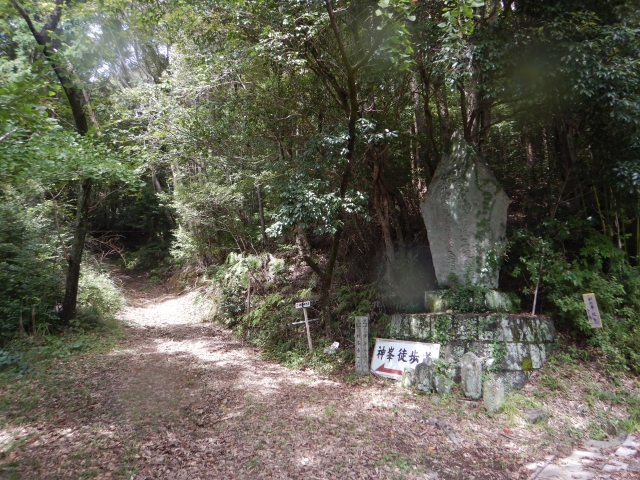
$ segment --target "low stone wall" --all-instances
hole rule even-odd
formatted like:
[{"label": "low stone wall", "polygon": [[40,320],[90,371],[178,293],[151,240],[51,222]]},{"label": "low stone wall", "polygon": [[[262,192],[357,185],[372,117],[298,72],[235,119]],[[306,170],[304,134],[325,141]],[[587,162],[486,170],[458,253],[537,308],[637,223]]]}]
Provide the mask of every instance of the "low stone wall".
[{"label": "low stone wall", "polygon": [[496,377],[502,378],[507,388],[522,388],[532,370],[541,368],[549,353],[556,334],[552,320],[542,317],[496,313],[486,314],[465,314],[424,313],[420,314],[394,314],[391,319],[390,338],[442,344],[440,358],[451,364],[451,373],[456,382],[460,382],[460,358],[467,352],[472,352],[483,359],[484,368],[495,373]]}]

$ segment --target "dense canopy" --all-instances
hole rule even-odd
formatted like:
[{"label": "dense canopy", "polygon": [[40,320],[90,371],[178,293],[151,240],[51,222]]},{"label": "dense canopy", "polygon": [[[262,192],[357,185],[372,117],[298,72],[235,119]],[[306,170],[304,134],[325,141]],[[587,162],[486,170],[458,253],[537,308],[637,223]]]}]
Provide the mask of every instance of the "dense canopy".
[{"label": "dense canopy", "polygon": [[[346,331],[353,313],[370,312],[381,324],[390,312],[420,310],[431,281],[429,242],[419,207],[442,156],[448,154],[455,131],[481,154],[511,200],[507,224],[508,249],[501,263],[500,289],[509,293],[522,311],[552,315],[560,328],[588,341],[614,362],[640,370],[640,281],[637,270],[640,251],[640,8],[630,0],[583,1],[569,0],[388,0],[120,1],[11,1],[0,6],[0,341],[8,341],[31,315],[51,329],[62,327],[97,305],[85,296],[96,257],[193,283],[196,278],[212,286],[222,300],[215,314],[258,341],[292,347],[306,340],[287,338],[269,318],[293,297],[313,296],[327,334]],[[268,263],[275,273],[290,263],[302,273],[298,284],[269,288],[252,274]],[[590,330],[580,294],[595,292],[606,324],[602,332]]]}]

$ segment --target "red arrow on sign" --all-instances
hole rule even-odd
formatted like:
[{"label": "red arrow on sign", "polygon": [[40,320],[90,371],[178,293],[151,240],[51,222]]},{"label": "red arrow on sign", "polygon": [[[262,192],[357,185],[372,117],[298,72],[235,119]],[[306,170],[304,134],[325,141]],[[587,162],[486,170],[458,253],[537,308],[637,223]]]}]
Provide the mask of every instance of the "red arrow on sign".
[{"label": "red arrow on sign", "polygon": [[374,371],[379,372],[391,374],[400,375],[404,374],[403,373],[403,372],[399,370],[395,370],[390,368],[386,368],[383,363]]}]

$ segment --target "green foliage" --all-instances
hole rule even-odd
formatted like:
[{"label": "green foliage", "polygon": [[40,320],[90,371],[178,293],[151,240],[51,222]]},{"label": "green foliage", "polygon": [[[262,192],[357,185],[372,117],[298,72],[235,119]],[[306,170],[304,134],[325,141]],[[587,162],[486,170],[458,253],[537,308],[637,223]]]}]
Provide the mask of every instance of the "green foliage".
[{"label": "green foliage", "polygon": [[[640,372],[640,357],[635,346],[640,339],[640,277],[636,268],[629,265],[624,252],[615,246],[610,238],[596,231],[592,222],[550,222],[544,225],[547,234],[538,236],[531,232],[518,232],[511,250],[518,253],[518,262],[512,272],[515,277],[523,276],[532,287],[540,279],[540,298],[547,311],[557,316],[563,326],[588,338],[591,345],[598,348],[605,357],[610,368],[629,368]],[[603,325],[603,329],[592,329],[586,315],[582,293],[595,293]],[[532,293],[531,286],[525,293]]]},{"label": "green foliage", "polygon": [[76,328],[85,323],[90,323],[98,324],[106,322],[113,319],[118,310],[124,305],[124,300],[119,289],[108,272],[99,270],[99,266],[90,267],[86,264],[90,262],[85,261],[81,271],[78,294],[78,314],[80,322],[76,324]]},{"label": "green foliage", "polygon": [[469,287],[461,287],[442,290],[442,295],[444,303],[447,307],[455,312],[469,312],[482,313],[488,311],[485,300],[485,296],[489,289],[478,286],[473,286]]},{"label": "green foliage", "polygon": [[21,191],[5,185],[0,189],[0,343],[5,343],[20,331],[20,321],[26,331],[34,330],[33,318],[40,326],[55,322],[56,316],[51,309],[61,300],[63,293],[63,271],[64,265],[61,261],[61,249],[55,226],[51,219],[51,204],[38,198],[42,191],[36,187],[26,188]]},{"label": "green foliage", "polygon": [[129,269],[149,271],[158,267],[169,260],[171,244],[168,242],[163,242],[151,240],[143,245],[137,251],[127,252],[126,257],[126,267]]},{"label": "green foliage", "polygon": [[[61,302],[64,292],[64,277],[66,266],[62,241],[68,242],[68,232],[55,224],[54,218],[62,213],[54,209],[53,202],[44,198],[43,187],[29,182],[18,189],[4,184],[0,193],[0,343],[5,343],[23,331],[32,335],[55,331],[59,326],[55,306]],[[110,319],[122,304],[121,295],[106,272],[99,272],[98,267],[87,267],[85,259],[79,286],[78,302],[80,318],[92,325]]]}]

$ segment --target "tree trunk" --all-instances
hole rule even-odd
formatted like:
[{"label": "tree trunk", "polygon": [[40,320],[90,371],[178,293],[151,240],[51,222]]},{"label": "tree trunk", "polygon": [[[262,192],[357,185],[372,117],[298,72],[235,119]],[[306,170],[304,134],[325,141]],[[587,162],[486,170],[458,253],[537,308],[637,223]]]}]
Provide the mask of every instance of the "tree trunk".
[{"label": "tree trunk", "polygon": [[[88,96],[82,87],[78,87],[68,66],[52,46],[51,33],[56,30],[62,14],[63,0],[55,0],[54,8],[47,18],[41,30],[37,31],[27,11],[15,0],[10,0],[13,6],[23,18],[37,43],[41,46],[43,55],[54,71],[67,97],[76,126],[76,131],[84,137],[88,132],[88,122],[86,110],[88,106]],[[74,236],[71,251],[67,259],[69,264],[66,281],[65,295],[63,300],[61,318],[66,325],[76,314],[78,285],[80,274],[80,268],[88,225],[88,203],[92,185],[92,179],[82,179],[79,184]],[[96,127],[95,117],[91,117]]]},{"label": "tree trunk", "polygon": [[[156,173],[155,169],[152,165],[150,168],[152,181],[153,186],[157,193],[162,193],[163,191],[162,187]],[[176,228],[176,223],[169,209],[165,206],[162,207],[163,211],[168,222],[171,228]]]},{"label": "tree trunk", "polygon": [[62,305],[61,319],[64,325],[68,325],[70,320],[76,317],[78,287],[80,275],[80,269],[88,225],[88,206],[92,185],[92,179],[83,179],[78,186],[78,196],[74,234],[71,251],[67,259],[69,265],[66,280],[65,294]]},{"label": "tree trunk", "polygon": [[259,210],[259,215],[261,230],[263,244],[263,248],[266,248],[267,242],[266,230],[265,228],[264,211],[262,201],[260,186],[259,184],[256,184],[256,188],[257,198]]},{"label": "tree trunk", "polygon": [[452,132],[448,107],[447,94],[444,87],[444,81],[440,77],[434,84],[434,94],[440,128],[440,136],[441,136],[444,148],[444,153],[449,153],[451,142]]}]

